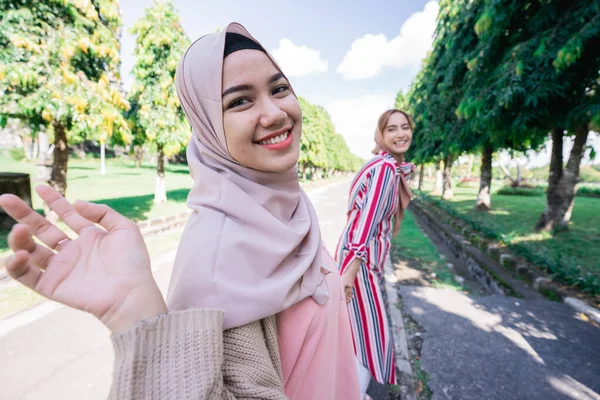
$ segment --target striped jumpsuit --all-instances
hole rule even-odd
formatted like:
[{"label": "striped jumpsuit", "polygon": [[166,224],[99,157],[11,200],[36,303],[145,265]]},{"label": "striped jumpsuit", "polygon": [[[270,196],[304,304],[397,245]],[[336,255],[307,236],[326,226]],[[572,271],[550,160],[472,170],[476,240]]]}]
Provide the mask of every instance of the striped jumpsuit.
[{"label": "striped jumpsuit", "polygon": [[336,260],[341,274],[356,257],[363,259],[354,287],[353,297],[348,306],[349,314],[357,359],[371,372],[371,376],[380,383],[396,384],[396,375],[393,342],[381,290],[383,282],[383,269],[385,260],[390,247],[390,238],[393,227],[392,219],[398,206],[399,173],[407,175],[412,171],[413,165],[409,163],[400,164],[387,152],[381,152],[362,167],[354,179],[350,191],[347,223],[337,247]]}]

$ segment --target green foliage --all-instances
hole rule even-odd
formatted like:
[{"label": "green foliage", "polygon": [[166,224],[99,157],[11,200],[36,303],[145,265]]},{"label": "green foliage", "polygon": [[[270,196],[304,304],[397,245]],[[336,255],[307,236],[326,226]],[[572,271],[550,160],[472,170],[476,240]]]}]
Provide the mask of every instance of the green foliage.
[{"label": "green foliage", "polygon": [[129,128],[121,113],[129,107],[119,88],[119,43],[118,36],[121,24],[118,0],[54,0],[33,2],[22,0],[1,0],[0,5],[0,114],[3,120],[14,117],[29,126],[35,134],[40,128],[58,124],[67,127],[69,142],[78,142],[86,139],[105,140],[110,137],[119,142],[129,141]]},{"label": "green foliage", "polygon": [[358,169],[362,163],[360,159],[350,152],[342,135],[335,132],[334,126],[328,113],[323,107],[312,104],[300,96],[298,99],[302,110],[303,118],[303,124],[300,155],[299,160],[299,169],[302,174],[306,175],[309,169],[314,169],[323,170],[327,173],[334,171],[354,171]]},{"label": "green foliage", "polygon": [[397,95],[395,100],[394,107],[394,108],[407,112],[407,113],[412,114],[410,107],[409,100],[406,94],[401,90],[400,90]]},{"label": "green foliage", "polygon": [[15,147],[17,148],[12,148],[8,151],[11,158],[16,161],[18,162],[22,161],[26,157],[24,149],[21,147]]},{"label": "green foliage", "polygon": [[600,197],[600,187],[596,186],[580,186],[582,187],[578,187],[576,195],[578,196],[587,197]]},{"label": "green foliage", "polygon": [[545,195],[545,191],[543,189],[535,188],[527,188],[519,187],[505,186],[497,191],[497,194],[501,195],[524,196],[541,196]]},{"label": "green foliage", "polygon": [[136,63],[133,70],[135,81],[129,94],[132,110],[128,115],[129,124],[134,134],[135,144],[141,144],[147,141],[153,145],[162,148],[166,156],[170,156],[179,153],[182,147],[187,145],[190,135],[190,129],[178,99],[175,87],[175,74],[178,62],[189,44],[189,40],[181,26],[179,17],[171,1],[154,0],[152,7],[146,10],[145,14],[134,26],[131,32],[136,36]]},{"label": "green foliage", "polygon": [[442,0],[433,49],[408,93],[416,124],[414,143],[410,155],[416,162],[428,162],[440,158],[441,154],[456,155],[465,152],[475,152],[487,146],[497,150],[504,148],[519,150],[536,149],[547,139],[547,134],[552,127],[564,127],[570,131],[590,122],[593,128],[600,120],[600,98],[598,92],[600,57],[600,3],[596,1],[572,0],[535,1],[503,0]]}]

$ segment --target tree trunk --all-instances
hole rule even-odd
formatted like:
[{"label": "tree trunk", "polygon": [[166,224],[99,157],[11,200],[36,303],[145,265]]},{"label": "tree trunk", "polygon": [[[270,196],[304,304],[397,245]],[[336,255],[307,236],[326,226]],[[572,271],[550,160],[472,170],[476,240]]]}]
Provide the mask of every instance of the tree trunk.
[{"label": "tree trunk", "polygon": [[443,189],[442,198],[445,200],[451,199],[453,197],[452,186],[452,182],[451,169],[453,160],[451,155],[447,155],[444,161],[443,182]]},{"label": "tree trunk", "polygon": [[491,209],[491,198],[490,194],[492,177],[492,165],[493,147],[489,146],[484,148],[481,158],[480,183],[480,187],[475,207],[479,210],[485,211]]},{"label": "tree trunk", "polygon": [[519,162],[517,159],[517,171],[516,186],[519,187],[521,186],[521,167]]},{"label": "tree trunk", "polygon": [[[56,190],[64,197],[66,194],[67,184],[68,148],[68,140],[65,126],[59,122],[53,122],[54,134],[53,160],[50,174],[48,184]],[[59,219],[58,215],[48,207],[48,205],[44,202],[43,207],[44,213],[46,217],[51,223],[56,224]],[[40,168],[37,174],[41,174]],[[43,164],[39,166],[43,169]]]},{"label": "tree trunk", "polygon": [[68,153],[68,147],[66,130],[65,126],[58,122],[54,122],[54,134],[55,140],[54,140],[53,163],[50,184],[55,189],[64,196],[67,188],[67,175]]},{"label": "tree trunk", "polygon": [[441,169],[441,162],[442,161],[438,160],[435,165],[435,182],[434,189],[432,194],[437,195],[441,195],[443,191],[443,177]]},{"label": "tree trunk", "polygon": [[47,162],[49,146],[48,137],[48,136],[46,132],[42,131],[38,133],[38,162],[43,163]]},{"label": "tree trunk", "polygon": [[468,159],[468,165],[466,177],[468,179],[472,178],[471,177],[473,166],[474,159],[474,155],[473,154],[469,154]]},{"label": "tree trunk", "polygon": [[138,168],[141,166],[144,156],[144,149],[143,145],[138,145],[134,147],[134,159],[136,168]]},{"label": "tree trunk", "polygon": [[101,161],[101,174],[103,177],[106,173],[105,166],[105,145],[104,141],[101,141],[100,145]]},{"label": "tree trunk", "polygon": [[589,131],[587,123],[576,130],[574,143],[566,166],[563,170],[563,129],[558,128],[552,129],[552,151],[547,193],[547,202],[545,210],[541,215],[539,220],[535,227],[536,231],[542,230],[550,232],[556,232],[568,229],[568,223],[570,219],[575,199],[575,191],[579,176],[580,164],[585,152],[585,148]]},{"label": "tree trunk", "polygon": [[420,167],[419,179],[418,184],[418,190],[421,191],[423,186],[424,174],[424,164],[421,164]]},{"label": "tree trunk", "polygon": [[158,148],[157,171],[155,194],[154,203],[157,204],[165,203],[167,199],[166,191],[165,178],[164,151],[162,145],[159,145]]}]

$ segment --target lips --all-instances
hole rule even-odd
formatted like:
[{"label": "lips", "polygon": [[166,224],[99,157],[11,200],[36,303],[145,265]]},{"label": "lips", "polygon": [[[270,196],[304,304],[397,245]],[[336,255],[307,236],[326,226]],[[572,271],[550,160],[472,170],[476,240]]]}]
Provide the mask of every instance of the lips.
[{"label": "lips", "polygon": [[277,136],[268,138],[264,140],[257,142],[260,145],[278,144],[284,141],[288,138],[291,133],[291,129],[284,132]]},{"label": "lips", "polygon": [[[275,131],[265,136],[254,142],[254,143],[263,145],[268,144],[272,144],[277,143],[277,140],[281,141],[286,139],[287,135],[291,134],[292,125],[289,125],[277,131]],[[274,140],[275,142],[270,141]]]}]

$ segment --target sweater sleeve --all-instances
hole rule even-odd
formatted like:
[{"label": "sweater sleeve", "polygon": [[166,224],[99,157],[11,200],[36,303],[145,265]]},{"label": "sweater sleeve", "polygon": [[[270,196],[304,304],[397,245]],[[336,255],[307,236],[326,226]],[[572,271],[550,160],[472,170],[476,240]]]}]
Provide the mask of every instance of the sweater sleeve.
[{"label": "sweater sleeve", "polygon": [[260,322],[222,332],[223,313],[216,310],[193,309],[179,312],[171,312],[150,320],[140,322],[133,330],[112,337],[115,354],[113,383],[108,400],[132,400],[229,399],[250,399],[257,391],[268,394],[267,399],[285,399],[280,372],[267,356],[261,352],[261,345],[267,347]]}]

